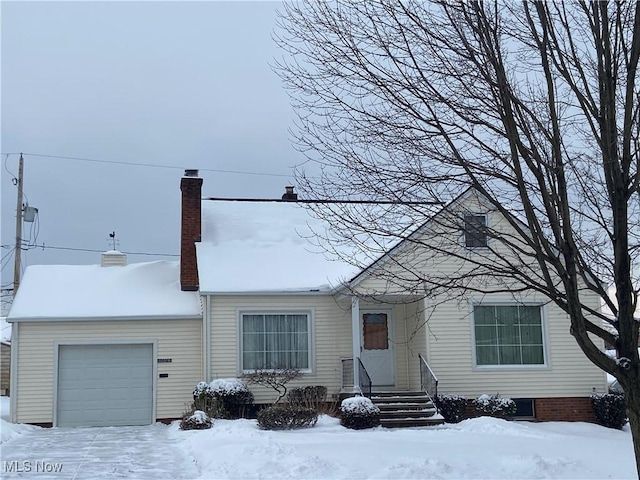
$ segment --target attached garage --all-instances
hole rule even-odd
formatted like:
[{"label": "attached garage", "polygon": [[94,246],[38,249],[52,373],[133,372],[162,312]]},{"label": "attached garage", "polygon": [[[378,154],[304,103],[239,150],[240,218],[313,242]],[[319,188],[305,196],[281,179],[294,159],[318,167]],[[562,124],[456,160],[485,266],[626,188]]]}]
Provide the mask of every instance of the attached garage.
[{"label": "attached garage", "polygon": [[153,360],[153,344],[113,344],[109,345],[58,345],[58,354],[56,417],[53,423],[59,426],[100,426],[145,425],[153,422],[154,377]]},{"label": "attached garage", "polygon": [[181,291],[178,263],[162,261],[127,265],[123,262],[114,265],[115,252],[102,265],[41,265],[28,267],[8,318],[12,324],[11,421],[49,426],[108,426],[143,425],[180,418],[192,400],[192,388],[203,378],[203,326],[199,292]]}]

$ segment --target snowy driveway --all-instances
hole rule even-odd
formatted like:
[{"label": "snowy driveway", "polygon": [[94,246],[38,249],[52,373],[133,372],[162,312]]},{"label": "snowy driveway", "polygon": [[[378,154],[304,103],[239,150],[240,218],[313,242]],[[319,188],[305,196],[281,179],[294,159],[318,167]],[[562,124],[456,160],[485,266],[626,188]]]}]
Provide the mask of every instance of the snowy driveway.
[{"label": "snowy driveway", "polygon": [[129,427],[55,428],[32,430],[2,444],[2,462],[0,478],[30,478],[83,479],[117,478],[136,479],[192,479],[199,476],[199,471],[191,459],[185,457],[176,444],[177,440],[169,435],[169,427],[159,424],[149,426]]}]

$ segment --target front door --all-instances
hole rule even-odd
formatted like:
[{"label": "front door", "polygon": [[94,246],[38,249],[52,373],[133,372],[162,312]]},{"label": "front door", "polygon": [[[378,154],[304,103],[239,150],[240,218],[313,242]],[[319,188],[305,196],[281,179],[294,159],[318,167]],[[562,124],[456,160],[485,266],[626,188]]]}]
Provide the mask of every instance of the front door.
[{"label": "front door", "polygon": [[390,387],[395,385],[394,368],[394,359],[392,343],[392,318],[390,310],[365,310],[361,312],[361,338],[362,342],[361,347],[361,359],[370,377],[374,387]]}]

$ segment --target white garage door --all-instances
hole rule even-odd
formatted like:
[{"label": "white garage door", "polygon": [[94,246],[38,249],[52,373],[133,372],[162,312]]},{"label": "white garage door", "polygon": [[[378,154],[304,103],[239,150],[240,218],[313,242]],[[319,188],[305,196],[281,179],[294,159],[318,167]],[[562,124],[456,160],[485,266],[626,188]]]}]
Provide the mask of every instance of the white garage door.
[{"label": "white garage door", "polygon": [[110,345],[63,345],[59,346],[58,371],[57,426],[92,426],[145,425],[153,422],[153,349],[151,344],[112,344]]}]

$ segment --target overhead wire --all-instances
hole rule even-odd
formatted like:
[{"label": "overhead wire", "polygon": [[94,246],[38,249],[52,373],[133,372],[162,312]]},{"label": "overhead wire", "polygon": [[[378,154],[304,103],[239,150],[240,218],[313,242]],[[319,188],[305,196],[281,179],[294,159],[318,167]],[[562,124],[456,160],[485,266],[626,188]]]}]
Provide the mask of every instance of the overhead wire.
[{"label": "overhead wire", "polygon": [[[107,160],[78,157],[55,155],[32,153],[21,153],[25,156],[52,158],[95,163],[122,165],[156,168],[171,169],[185,170],[187,167],[175,165],[168,165],[134,162],[130,162],[114,160]],[[291,178],[291,175],[274,173],[231,170],[222,169],[198,168],[199,171],[207,172],[231,174],[249,175],[278,177]],[[18,153],[10,152],[12,153],[1,153],[4,155],[17,155]]]},{"label": "overhead wire", "polygon": [[[102,249],[94,249],[77,247],[73,247],[55,246],[48,245],[44,244],[33,244],[23,245],[23,251],[26,249],[51,249],[58,250],[77,251],[98,253],[102,253],[106,250]],[[177,254],[149,252],[122,251],[121,253],[132,255],[154,256],[163,257],[178,257],[181,255]],[[10,248],[10,245],[2,245],[2,248]]]}]

